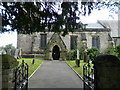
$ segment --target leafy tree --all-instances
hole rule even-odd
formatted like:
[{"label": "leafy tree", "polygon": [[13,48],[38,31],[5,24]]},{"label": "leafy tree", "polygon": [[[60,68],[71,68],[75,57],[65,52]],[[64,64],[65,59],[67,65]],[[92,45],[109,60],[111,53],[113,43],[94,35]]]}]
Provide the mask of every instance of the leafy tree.
[{"label": "leafy tree", "polygon": [[116,45],[118,46],[115,46],[115,48],[106,49],[105,52],[105,54],[110,54],[116,56],[120,59],[120,45]]},{"label": "leafy tree", "polygon": [[[111,0],[108,2],[107,3],[103,2],[102,3],[100,2],[64,2],[60,1],[52,2],[34,2],[36,1],[30,2],[26,2],[22,1],[24,2],[3,2],[0,4],[3,6],[2,13],[2,32],[8,31],[12,31],[17,30],[18,33],[31,34],[29,33],[38,32],[52,31],[55,32],[63,32],[63,35],[67,34],[68,31],[72,32],[79,28],[82,29],[84,25],[81,22],[77,23],[77,20],[81,19],[78,17],[81,15],[83,15],[90,14],[94,7],[95,9],[96,5],[98,9],[99,9],[104,6],[110,7],[111,6],[118,6],[119,4],[118,0],[115,1]],[[7,29],[6,26],[9,25],[10,25],[11,29]],[[112,2],[114,3],[111,3]]]},{"label": "leafy tree", "polygon": [[0,51],[4,50],[4,47],[2,45],[0,48]]},{"label": "leafy tree", "polygon": [[16,48],[11,44],[6,45],[5,47],[1,47],[1,50],[5,50],[6,54],[9,50],[14,49]]},{"label": "leafy tree", "polygon": [[[82,29],[83,24],[81,23],[77,23],[78,18],[79,20],[79,15],[82,14],[86,15],[88,13],[89,14],[90,14],[92,9],[93,9],[93,2],[81,2],[81,4],[77,2],[12,2],[6,3],[8,2],[2,2],[2,7],[3,5],[4,9],[2,9],[2,32],[8,31],[13,30],[11,31],[17,30],[18,33],[22,33],[29,34],[35,32],[43,32],[47,31],[60,32],[64,32],[63,35],[67,34],[68,31],[73,32],[75,29],[80,28]],[[13,28],[10,29],[7,29],[6,26],[9,25]],[[81,8],[81,11],[78,9]],[[87,12],[87,8],[88,8],[88,12]],[[81,5],[81,7],[78,6]]]}]

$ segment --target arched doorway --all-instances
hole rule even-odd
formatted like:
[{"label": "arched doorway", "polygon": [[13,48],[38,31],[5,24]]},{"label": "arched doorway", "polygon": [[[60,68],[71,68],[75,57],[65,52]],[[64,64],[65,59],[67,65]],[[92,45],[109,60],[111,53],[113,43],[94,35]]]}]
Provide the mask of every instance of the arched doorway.
[{"label": "arched doorway", "polygon": [[52,53],[53,60],[59,60],[60,56],[60,50],[58,46],[56,44],[53,48]]}]

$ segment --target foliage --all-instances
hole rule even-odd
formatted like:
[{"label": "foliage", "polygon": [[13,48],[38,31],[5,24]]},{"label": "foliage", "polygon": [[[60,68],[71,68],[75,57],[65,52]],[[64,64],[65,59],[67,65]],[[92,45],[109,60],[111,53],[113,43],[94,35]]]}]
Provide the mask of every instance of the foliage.
[{"label": "foliage", "polygon": [[115,48],[115,52],[116,52],[119,59],[120,59],[120,45],[117,45]]},{"label": "foliage", "polygon": [[69,53],[69,59],[71,60],[75,60],[77,57],[77,50],[70,50]]},{"label": "foliage", "polygon": [[88,52],[87,53],[91,61],[92,60],[93,61],[96,56],[100,53],[98,49],[96,48],[92,48],[88,49]]},{"label": "foliage", "polygon": [[107,54],[115,55],[116,56],[115,48],[107,48],[104,53]]},{"label": "foliage", "polygon": [[11,44],[9,44],[4,47],[0,47],[1,52],[3,50],[7,53],[9,50],[14,49],[16,48]]},{"label": "foliage", "polygon": [[115,46],[115,48],[106,49],[105,52],[106,54],[110,54],[116,56],[120,59],[120,45],[116,45],[118,46]]},{"label": "foliage", "polygon": [[[80,14],[83,15],[90,14],[93,9],[93,8],[96,4],[93,3],[95,2],[80,2],[82,3],[74,2],[64,2],[60,1],[52,2],[34,2],[36,1],[30,2],[26,2],[22,1],[24,2],[3,2],[2,3],[1,5],[3,6],[2,13],[2,32],[9,31],[13,30],[11,31],[17,30],[18,33],[22,33],[29,34],[35,32],[51,31],[56,32],[64,32],[63,35],[67,34],[68,31],[72,32],[76,29],[78,28],[82,28],[83,24],[81,23],[77,23],[77,21],[79,18]],[[10,25],[11,29],[7,29],[6,26],[9,25]]]}]

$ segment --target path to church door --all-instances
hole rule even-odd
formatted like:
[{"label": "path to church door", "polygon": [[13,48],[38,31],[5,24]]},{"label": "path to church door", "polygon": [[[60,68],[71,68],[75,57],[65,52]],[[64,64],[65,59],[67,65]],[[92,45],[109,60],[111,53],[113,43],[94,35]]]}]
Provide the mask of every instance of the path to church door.
[{"label": "path to church door", "polygon": [[52,53],[53,60],[59,60],[60,56],[60,50],[58,46],[56,44],[53,48]]}]

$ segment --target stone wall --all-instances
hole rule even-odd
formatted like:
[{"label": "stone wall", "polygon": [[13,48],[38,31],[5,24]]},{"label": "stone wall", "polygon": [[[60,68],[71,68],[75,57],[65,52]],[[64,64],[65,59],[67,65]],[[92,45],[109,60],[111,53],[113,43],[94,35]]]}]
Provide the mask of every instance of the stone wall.
[{"label": "stone wall", "polygon": [[39,53],[40,51],[40,47],[39,49],[40,45],[40,33],[34,33],[32,37],[33,38],[32,47],[31,46],[32,50],[32,53]]},{"label": "stone wall", "polygon": [[23,54],[32,53],[32,46],[33,40],[32,35],[26,34],[18,34],[17,37],[17,48],[20,49],[21,47],[22,51]]},{"label": "stone wall", "polygon": [[13,57],[9,55],[5,54],[3,55],[0,55],[1,56],[2,56],[2,89],[9,90],[14,89],[15,85],[15,82],[13,82],[15,79],[15,70],[18,65],[18,64],[17,60]]},{"label": "stone wall", "polygon": [[[71,33],[69,32],[64,38],[60,33],[60,36],[66,47],[67,51],[70,51],[71,50],[70,45],[71,41],[70,43],[70,37],[73,35],[77,36],[77,42],[79,46],[81,42],[82,43],[81,39],[82,41],[81,33],[84,33],[86,36],[87,43],[87,47],[90,48],[92,47],[92,37],[97,35],[98,36],[100,37],[100,51],[102,51],[102,52],[107,48],[109,44],[108,39],[109,39],[108,37],[108,33],[110,32],[106,31],[103,31],[105,32],[101,31],[97,32],[98,31],[87,31],[83,32],[77,32]],[[31,35],[27,35],[21,34],[18,35],[18,38],[17,43],[18,41],[17,46],[17,48],[21,48],[22,50],[22,54],[41,54],[43,57],[43,55],[45,52],[43,48],[40,48],[40,34],[43,34],[43,32],[38,32],[40,33],[35,33]],[[47,47],[48,45],[50,40],[53,36],[54,33],[52,32],[46,32],[47,36]]]},{"label": "stone wall", "polygon": [[99,36],[100,38],[100,51],[103,52],[108,46],[108,32],[85,32],[86,34],[87,42],[87,46],[88,48],[92,48],[92,36]]}]

